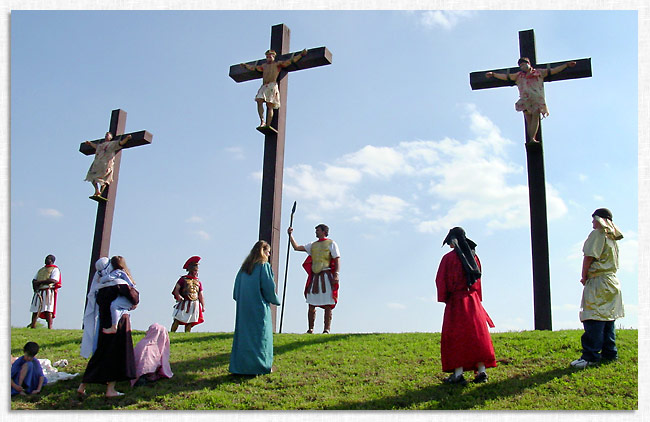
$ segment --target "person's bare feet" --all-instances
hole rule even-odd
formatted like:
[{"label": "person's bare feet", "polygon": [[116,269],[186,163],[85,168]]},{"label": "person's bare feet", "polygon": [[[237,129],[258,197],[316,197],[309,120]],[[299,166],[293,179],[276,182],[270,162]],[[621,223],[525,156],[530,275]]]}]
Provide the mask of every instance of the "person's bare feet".
[{"label": "person's bare feet", "polygon": [[103,328],[102,331],[105,334],[115,334],[117,331],[117,327],[111,327],[109,328]]},{"label": "person's bare feet", "polygon": [[108,391],[105,396],[108,398],[111,398],[123,396],[126,394],[118,391],[116,391],[109,393]]}]

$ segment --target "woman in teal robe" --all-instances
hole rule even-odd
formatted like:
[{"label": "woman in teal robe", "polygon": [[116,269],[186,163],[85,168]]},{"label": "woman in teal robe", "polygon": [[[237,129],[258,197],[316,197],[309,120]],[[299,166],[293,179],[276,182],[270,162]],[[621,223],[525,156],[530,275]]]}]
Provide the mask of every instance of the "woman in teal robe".
[{"label": "woman in teal robe", "polygon": [[275,292],[274,276],[268,259],[271,253],[271,247],[267,242],[260,240],[254,246],[242,265],[236,277],[234,286],[233,297],[236,302],[236,321],[230,361],[229,371],[234,374],[250,375],[267,374],[271,372],[273,360],[273,331],[270,304],[280,305],[280,301]]}]

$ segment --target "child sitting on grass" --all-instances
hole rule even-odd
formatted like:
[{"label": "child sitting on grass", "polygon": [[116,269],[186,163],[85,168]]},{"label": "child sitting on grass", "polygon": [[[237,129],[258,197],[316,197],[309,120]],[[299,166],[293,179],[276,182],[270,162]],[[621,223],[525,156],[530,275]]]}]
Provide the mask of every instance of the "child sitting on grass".
[{"label": "child sitting on grass", "polygon": [[24,355],[13,361],[11,368],[11,396],[28,394],[35,395],[39,393],[44,385],[47,384],[47,378],[44,376],[42,368],[39,362],[35,357],[39,349],[39,345],[34,342],[27,342],[23,349]]}]

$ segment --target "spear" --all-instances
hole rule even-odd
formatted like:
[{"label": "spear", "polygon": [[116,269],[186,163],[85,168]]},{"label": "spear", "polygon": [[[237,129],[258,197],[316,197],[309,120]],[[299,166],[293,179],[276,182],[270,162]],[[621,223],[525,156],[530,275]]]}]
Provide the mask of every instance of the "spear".
[{"label": "spear", "polygon": [[[291,247],[290,240],[290,236],[289,236],[287,249],[286,264],[284,278],[283,296],[282,298],[281,315],[279,333],[283,332],[282,331],[282,326],[284,310],[285,299],[286,291],[287,276],[289,259],[290,245]],[[295,200],[291,211],[290,224],[290,228],[292,227],[294,214],[296,210],[296,202]]]}]

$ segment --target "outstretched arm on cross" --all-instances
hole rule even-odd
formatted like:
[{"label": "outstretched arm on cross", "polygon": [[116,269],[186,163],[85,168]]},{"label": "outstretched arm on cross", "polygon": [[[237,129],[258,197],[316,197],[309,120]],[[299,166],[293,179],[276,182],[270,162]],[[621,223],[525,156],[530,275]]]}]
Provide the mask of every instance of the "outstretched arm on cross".
[{"label": "outstretched arm on cross", "polygon": [[120,139],[119,144],[122,147],[124,147],[127,142],[131,139],[132,139],[132,135],[130,134],[129,134]]},{"label": "outstretched arm on cross", "polygon": [[292,64],[296,63],[306,55],[307,55],[307,49],[303,49],[301,52],[296,55],[293,55],[290,59],[283,61],[278,62],[278,66],[281,68],[285,68]]},{"label": "outstretched arm on cross", "polygon": [[550,75],[554,75],[564,70],[568,67],[573,67],[577,64],[576,63],[575,61],[569,61],[562,65],[552,68],[549,70],[543,69],[545,70],[541,70],[542,75],[545,77],[549,76],[549,72],[550,70]]},{"label": "outstretched arm on cross", "polygon": [[486,78],[493,78],[505,81],[516,81],[517,77],[517,74],[514,74],[514,78],[511,73],[504,74],[500,73],[496,73],[491,71],[485,74]]},{"label": "outstretched arm on cross", "polygon": [[261,72],[263,71],[263,67],[261,66],[254,65],[256,66],[254,66],[247,63],[240,63],[240,65],[248,70],[253,71]]}]

